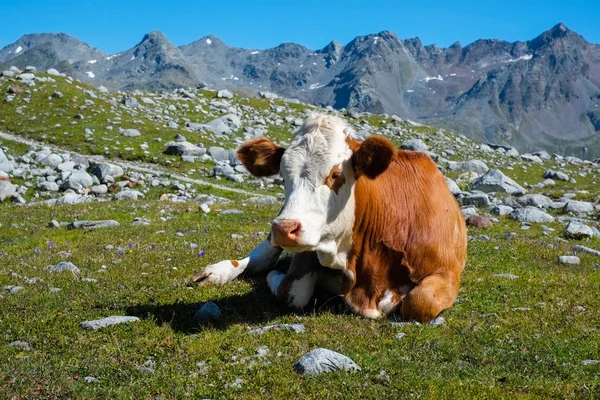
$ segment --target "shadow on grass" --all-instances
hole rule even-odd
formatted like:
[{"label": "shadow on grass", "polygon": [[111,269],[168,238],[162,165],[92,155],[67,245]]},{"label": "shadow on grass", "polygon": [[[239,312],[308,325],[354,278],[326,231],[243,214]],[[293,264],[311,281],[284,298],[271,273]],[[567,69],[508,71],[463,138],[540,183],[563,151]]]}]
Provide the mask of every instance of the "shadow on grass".
[{"label": "shadow on grass", "polygon": [[303,310],[296,310],[279,303],[277,299],[270,292],[266,285],[257,284],[254,291],[241,295],[232,295],[214,300],[221,310],[221,318],[215,323],[201,325],[193,320],[195,314],[204,303],[184,302],[178,302],[170,304],[156,304],[149,303],[130,306],[125,309],[127,315],[136,316],[142,319],[153,319],[159,326],[168,325],[176,332],[188,334],[194,334],[206,329],[226,330],[231,324],[245,324],[255,327],[270,324],[284,316],[291,315],[298,315],[330,313],[342,314],[348,312],[341,296],[334,296],[324,291],[317,289],[311,303]]}]

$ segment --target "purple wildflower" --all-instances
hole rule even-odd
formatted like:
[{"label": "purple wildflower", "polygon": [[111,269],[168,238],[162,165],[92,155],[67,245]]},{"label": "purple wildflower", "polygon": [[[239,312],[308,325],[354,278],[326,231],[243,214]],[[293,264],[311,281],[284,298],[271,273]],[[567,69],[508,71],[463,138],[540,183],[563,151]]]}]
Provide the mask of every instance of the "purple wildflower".
[{"label": "purple wildflower", "polygon": [[37,248],[35,248],[34,251],[34,253],[41,253],[41,250]]},{"label": "purple wildflower", "polygon": [[150,302],[153,303],[155,302],[155,298],[150,298]]},{"label": "purple wildflower", "polygon": [[51,249],[55,247],[55,244],[53,242],[49,242],[49,248]]},{"label": "purple wildflower", "polygon": [[119,287],[120,289],[124,289],[125,288],[124,285],[120,284]]},{"label": "purple wildflower", "polygon": [[200,256],[204,256],[206,254],[205,251],[201,250],[200,252],[199,250],[197,254]]},{"label": "purple wildflower", "polygon": [[70,239],[69,241],[68,239],[66,242],[67,245],[70,245],[71,243]]}]

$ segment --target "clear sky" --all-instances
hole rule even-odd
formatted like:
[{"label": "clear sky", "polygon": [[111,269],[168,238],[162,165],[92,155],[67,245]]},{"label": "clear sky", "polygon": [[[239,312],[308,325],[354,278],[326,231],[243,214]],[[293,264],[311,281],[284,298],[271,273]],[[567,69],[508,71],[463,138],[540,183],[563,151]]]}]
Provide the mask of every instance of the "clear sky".
[{"label": "clear sky", "polygon": [[434,43],[445,48],[457,40],[465,45],[479,38],[495,38],[511,41],[531,39],[561,21],[592,43],[600,43],[600,0],[456,0],[452,1],[424,0],[347,0],[343,1],[313,0],[292,1],[280,0],[163,0],[56,0],[0,0],[0,49],[27,33],[63,32],[74,36],[108,53],[113,53],[131,48],[140,41],[144,34],[153,30],[160,30],[176,45],[187,44],[209,34],[217,35],[228,45],[237,47],[263,49],[287,42],[296,42],[313,49],[322,48],[333,39],[345,44],[357,36],[388,30],[395,32],[401,39],[419,37],[425,45]]}]

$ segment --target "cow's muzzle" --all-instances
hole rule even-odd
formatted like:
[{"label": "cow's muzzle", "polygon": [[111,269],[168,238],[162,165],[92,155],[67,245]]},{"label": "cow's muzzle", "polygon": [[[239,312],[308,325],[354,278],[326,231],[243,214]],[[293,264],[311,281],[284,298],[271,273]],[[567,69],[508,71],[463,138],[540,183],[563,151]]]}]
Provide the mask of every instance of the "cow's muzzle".
[{"label": "cow's muzzle", "polygon": [[302,226],[299,220],[292,220],[287,219],[273,222],[272,227],[272,232],[273,244],[279,246],[283,247],[290,246],[296,246],[299,244],[299,240]]}]

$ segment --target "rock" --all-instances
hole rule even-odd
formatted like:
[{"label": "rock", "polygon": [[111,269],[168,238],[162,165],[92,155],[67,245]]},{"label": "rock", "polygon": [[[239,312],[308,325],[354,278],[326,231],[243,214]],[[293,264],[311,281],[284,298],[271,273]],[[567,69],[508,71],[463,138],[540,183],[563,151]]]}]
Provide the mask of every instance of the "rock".
[{"label": "rock", "polygon": [[259,91],[258,94],[260,98],[262,98],[270,100],[278,99],[279,97],[278,95],[273,93],[261,91]]},{"label": "rock", "polygon": [[582,365],[586,366],[591,365],[596,365],[600,364],[600,360],[583,360],[582,363]]},{"label": "rock", "polygon": [[580,258],[576,256],[560,256],[558,257],[558,261],[560,264],[569,265],[579,265],[580,263]]},{"label": "rock", "polygon": [[113,220],[104,220],[100,221],[75,221],[67,225],[67,229],[71,230],[72,229],[93,229],[108,228],[115,227],[121,225],[117,221]]},{"label": "rock", "polygon": [[121,131],[121,135],[125,137],[137,137],[141,136],[140,132],[136,129],[122,129]]},{"label": "rock", "polygon": [[565,237],[572,239],[577,239],[590,238],[594,236],[594,232],[591,227],[588,226],[576,221],[572,221],[566,226],[565,233]]},{"label": "rock", "polygon": [[84,382],[89,383],[95,383],[100,381],[96,378],[91,376],[87,376],[83,378]]},{"label": "rock", "polygon": [[525,153],[527,154],[523,154],[519,157],[524,160],[536,163],[543,163],[542,159],[539,157],[531,154]]},{"label": "rock", "polygon": [[122,190],[114,195],[114,199],[119,200],[129,200],[134,201],[144,197],[144,195],[140,192],[136,190]]},{"label": "rock", "polygon": [[477,193],[473,194],[470,194],[463,198],[462,200],[462,204],[465,205],[472,205],[476,207],[481,208],[489,206],[490,204],[489,196],[487,194],[483,193]]},{"label": "rock", "polygon": [[509,215],[509,219],[517,220],[521,222],[538,223],[546,223],[554,221],[554,217],[536,208],[530,207],[519,209],[512,211]]},{"label": "rock", "polygon": [[436,327],[446,324],[444,323],[446,322],[444,318],[440,316],[429,322],[429,326]]},{"label": "rock", "polygon": [[17,185],[15,185],[8,181],[2,180],[0,180],[0,202],[15,195],[17,192]]},{"label": "rock", "polygon": [[11,287],[9,292],[12,296],[13,295],[17,293],[23,289],[23,287],[21,286],[13,286],[14,287]]},{"label": "rock", "polygon": [[487,173],[473,181],[470,186],[471,190],[478,190],[486,193],[495,192],[503,192],[515,195],[521,195],[527,192],[526,190],[510,178],[504,175],[500,170],[490,169]]},{"label": "rock", "polygon": [[58,265],[44,267],[46,268],[43,269],[46,270],[50,272],[62,272],[69,271],[73,273],[74,274],[78,274],[80,273],[80,269],[73,264],[74,263],[62,261],[57,264]]},{"label": "rock", "polygon": [[8,344],[12,347],[16,347],[20,348],[25,351],[31,351],[32,349],[31,345],[28,343],[24,341],[14,341]]},{"label": "rock", "polygon": [[207,302],[197,311],[193,318],[194,321],[200,324],[212,323],[216,322],[220,319],[221,315],[221,311],[219,307],[215,303],[211,302]]},{"label": "rock", "polygon": [[123,176],[124,172],[123,168],[117,165],[112,164],[103,162],[99,163],[95,163],[90,166],[92,174],[96,176],[102,183],[106,177],[109,176],[116,178]]},{"label": "rock", "polygon": [[590,213],[594,212],[594,206],[592,203],[581,201],[570,200],[565,204],[563,208],[563,212],[567,213],[571,212],[576,213]]},{"label": "rock", "polygon": [[207,153],[206,148],[199,147],[188,142],[169,142],[165,144],[167,146],[163,154],[171,155],[186,156],[201,156]]},{"label": "rock", "polygon": [[91,176],[87,172],[80,170],[74,170],[69,176],[63,183],[60,188],[63,190],[71,189],[75,191],[79,190],[83,188],[87,188],[92,186],[94,182]]},{"label": "rock", "polygon": [[445,177],[446,182],[449,189],[452,194],[455,195],[462,193],[461,189],[459,187],[454,180],[451,179],[447,177]]},{"label": "rock", "polygon": [[90,189],[92,194],[97,195],[97,196],[100,195],[106,194],[108,191],[108,186],[104,184],[100,185],[96,185],[91,187]]},{"label": "rock", "polygon": [[127,96],[123,96],[125,97],[122,97],[120,102],[127,107],[138,107],[139,105],[138,101],[135,98]]},{"label": "rock", "polygon": [[568,175],[562,172],[556,171],[554,171],[549,169],[544,172],[543,176],[545,179],[549,179],[558,180],[569,182],[570,179]]},{"label": "rock", "polygon": [[526,195],[519,197],[517,200],[518,203],[523,206],[531,206],[541,208],[547,208],[553,204],[553,200],[546,196],[538,194],[526,194]]},{"label": "rock", "polygon": [[218,90],[217,97],[219,98],[233,99],[233,95],[230,91],[226,90],[220,90],[219,92]]},{"label": "rock", "polygon": [[449,162],[448,166],[448,170],[452,171],[465,172],[474,172],[478,174],[478,175],[482,175],[489,171],[488,167],[483,161],[479,160],[468,160],[470,161],[456,162]]},{"label": "rock", "polygon": [[263,205],[267,205],[276,204],[278,201],[275,197],[266,195],[261,195],[261,196],[249,198],[247,201]]},{"label": "rock", "polygon": [[600,251],[589,248],[584,246],[578,245],[577,245],[572,248],[575,250],[580,251],[600,257]]},{"label": "rock", "polygon": [[38,185],[38,189],[41,191],[52,192],[57,192],[59,191],[59,187],[57,183],[54,182],[44,181]]},{"label": "rock", "polygon": [[428,150],[428,146],[420,139],[411,139],[403,142],[401,146],[402,149],[412,151],[426,152]]},{"label": "rock", "polygon": [[295,333],[304,333],[306,332],[304,324],[279,324],[277,325],[270,325],[250,330],[248,333],[252,335],[261,335],[271,330],[284,331],[292,331]]},{"label": "rock", "polygon": [[46,71],[47,73],[47,74],[55,76],[61,76],[61,73],[56,70],[57,69],[51,68]]},{"label": "rock", "polygon": [[355,362],[346,356],[330,350],[322,348],[317,348],[302,356],[293,366],[294,370],[301,375],[317,375],[324,373],[340,370],[347,370],[360,371],[361,369]]},{"label": "rock", "polygon": [[50,154],[49,154],[43,159],[41,161],[42,164],[49,167],[54,168],[56,167],[63,162],[62,158],[59,155],[52,153]]},{"label": "rock", "polygon": [[469,216],[466,220],[466,222],[468,226],[472,226],[478,228],[488,228],[493,226],[493,225],[492,221],[485,217],[477,215],[472,215],[474,216]]},{"label": "rock", "polygon": [[232,131],[223,120],[222,118],[218,118],[209,122],[205,125],[209,130],[217,134],[230,134]]},{"label": "rock", "polygon": [[83,329],[90,330],[96,330],[107,327],[119,324],[135,322],[139,321],[139,317],[129,316],[110,316],[105,318],[97,320],[85,321],[79,324]]},{"label": "rock", "polygon": [[501,216],[510,214],[514,209],[512,207],[504,205],[496,205],[489,209],[492,214]]},{"label": "rock", "polygon": [[8,173],[12,172],[14,168],[11,162],[6,156],[2,149],[0,147],[0,171]]},{"label": "rock", "polygon": [[495,278],[499,278],[514,279],[518,279],[518,276],[511,274],[493,274],[492,277]]}]

